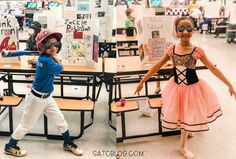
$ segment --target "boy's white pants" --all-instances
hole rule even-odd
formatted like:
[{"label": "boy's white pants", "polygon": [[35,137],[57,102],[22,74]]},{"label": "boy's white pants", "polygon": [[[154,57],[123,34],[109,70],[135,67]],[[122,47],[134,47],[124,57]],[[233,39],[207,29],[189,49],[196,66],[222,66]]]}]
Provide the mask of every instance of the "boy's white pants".
[{"label": "boy's white pants", "polygon": [[[57,105],[55,101],[52,97],[52,95],[45,99],[34,96],[30,91],[26,97],[24,111],[20,123],[14,131],[12,135],[12,139],[18,140],[22,139],[27,133],[31,131],[31,130],[35,125],[41,114],[43,113],[54,123],[61,134],[68,130],[68,125],[64,118],[64,117]],[[39,94],[43,94],[41,92],[35,91]]]}]

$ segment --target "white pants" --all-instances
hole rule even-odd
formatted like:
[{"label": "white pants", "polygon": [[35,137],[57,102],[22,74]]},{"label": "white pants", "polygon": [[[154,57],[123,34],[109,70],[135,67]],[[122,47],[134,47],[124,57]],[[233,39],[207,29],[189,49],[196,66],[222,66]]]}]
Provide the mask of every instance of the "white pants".
[{"label": "white pants", "polygon": [[[34,96],[30,91],[26,97],[24,111],[20,123],[17,127],[13,133],[12,136],[13,139],[18,140],[22,139],[27,133],[31,131],[31,130],[35,125],[41,114],[43,113],[54,123],[61,134],[68,130],[68,125],[64,118],[64,117],[57,105],[55,101],[52,97],[52,95],[45,99]],[[42,93],[35,91],[39,94],[43,94]]]}]

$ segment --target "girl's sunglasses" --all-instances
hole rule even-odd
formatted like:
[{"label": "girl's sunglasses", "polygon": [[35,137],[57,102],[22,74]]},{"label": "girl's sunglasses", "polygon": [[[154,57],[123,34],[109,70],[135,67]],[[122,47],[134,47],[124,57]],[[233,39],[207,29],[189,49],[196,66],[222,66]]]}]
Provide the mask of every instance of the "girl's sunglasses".
[{"label": "girl's sunglasses", "polygon": [[177,26],[177,31],[180,32],[184,32],[185,28],[187,32],[192,32],[193,31],[193,27],[187,27],[179,26],[178,28]]},{"label": "girl's sunglasses", "polygon": [[45,43],[45,49],[51,49],[52,46],[59,48],[61,47],[61,42],[57,42],[51,43],[47,42],[49,43]]}]

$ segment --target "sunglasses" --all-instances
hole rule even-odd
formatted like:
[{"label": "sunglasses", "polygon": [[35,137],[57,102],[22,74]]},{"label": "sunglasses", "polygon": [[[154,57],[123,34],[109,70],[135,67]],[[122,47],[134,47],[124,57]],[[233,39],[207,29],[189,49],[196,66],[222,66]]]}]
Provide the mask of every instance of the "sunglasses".
[{"label": "sunglasses", "polygon": [[178,28],[177,26],[177,31],[180,32],[184,32],[185,29],[187,32],[192,32],[193,31],[193,27],[189,27],[191,26],[187,27],[179,26]]},{"label": "sunglasses", "polygon": [[61,42],[57,42],[51,43],[47,42],[49,43],[45,43],[45,49],[51,49],[52,46],[59,48],[61,47]]}]

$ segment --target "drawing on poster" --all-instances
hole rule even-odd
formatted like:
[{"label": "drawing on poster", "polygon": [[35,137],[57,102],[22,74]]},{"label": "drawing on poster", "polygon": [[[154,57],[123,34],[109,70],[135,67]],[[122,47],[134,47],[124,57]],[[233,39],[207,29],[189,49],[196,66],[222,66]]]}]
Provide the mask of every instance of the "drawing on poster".
[{"label": "drawing on poster", "polygon": [[108,5],[113,5],[113,0],[108,0]]},{"label": "drawing on poster", "polygon": [[159,38],[160,36],[159,30],[155,31],[152,31],[152,38]]},{"label": "drawing on poster", "polygon": [[95,3],[95,8],[101,8],[101,0],[96,0]]},{"label": "drawing on poster", "polygon": [[160,60],[160,58],[164,55],[166,47],[166,39],[164,38],[153,38],[148,40],[149,50],[150,48],[149,57],[149,61],[156,61]]},{"label": "drawing on poster", "polygon": [[77,14],[77,19],[91,19],[92,15],[90,14]]},{"label": "drawing on poster", "polygon": [[77,11],[89,11],[89,4],[78,4],[77,7]]},{"label": "drawing on poster", "polygon": [[[17,31],[17,20],[14,18],[0,18],[0,53],[5,50],[18,50],[18,44],[17,46],[18,41]],[[0,55],[0,63],[18,63],[19,61],[18,57],[16,57],[2,58]]]},{"label": "drawing on poster", "polygon": [[98,56],[99,52],[98,54],[99,48],[99,37],[97,35],[93,35],[93,60],[96,62],[98,62]]},{"label": "drawing on poster", "polygon": [[0,18],[1,22],[0,23],[0,52],[2,52],[4,50],[16,50],[17,48],[17,27],[16,29],[17,21],[15,19],[11,18]]},{"label": "drawing on poster", "polygon": [[98,12],[98,17],[105,17],[105,12]]},{"label": "drawing on poster", "polygon": [[93,39],[93,33],[97,32],[97,31],[90,29],[93,24],[95,29],[98,24],[98,21],[97,23],[93,21],[89,20],[89,21],[82,19],[66,19],[65,22],[64,32],[64,36],[62,40],[63,47],[62,48],[61,55],[63,59],[65,64],[71,64],[86,65],[86,63],[88,59],[92,60],[96,60],[97,58],[94,53],[93,55],[94,45],[94,40],[97,41],[95,40],[97,39]]}]

